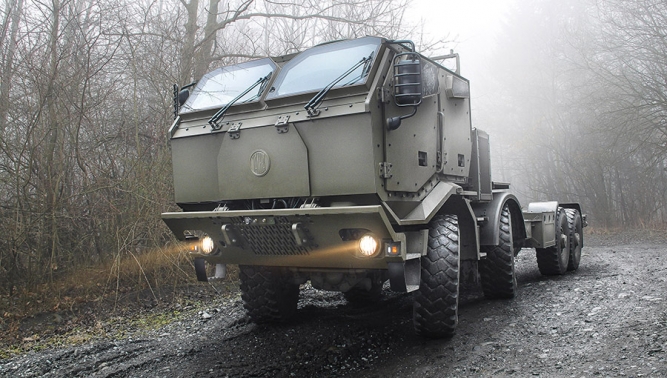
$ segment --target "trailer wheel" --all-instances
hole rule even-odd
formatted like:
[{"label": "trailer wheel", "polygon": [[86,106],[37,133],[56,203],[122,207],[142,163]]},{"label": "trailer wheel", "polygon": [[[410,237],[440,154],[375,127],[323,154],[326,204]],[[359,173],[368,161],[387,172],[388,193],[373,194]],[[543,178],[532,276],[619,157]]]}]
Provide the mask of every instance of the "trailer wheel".
[{"label": "trailer wheel", "polygon": [[567,270],[572,271],[577,270],[579,266],[581,257],[581,250],[583,243],[583,237],[582,220],[579,211],[575,209],[565,209],[566,215],[567,215],[569,234],[569,258]]},{"label": "trailer wheel", "polygon": [[278,268],[261,266],[245,266],[241,265],[239,275],[241,283],[240,287],[245,308],[250,319],[257,324],[270,323],[274,323],[288,320],[296,312],[299,293],[299,285],[289,282],[282,271]]},{"label": "trailer wheel", "polygon": [[459,272],[459,232],[457,218],[451,215],[436,215],[429,225],[429,232],[427,254],[421,258],[421,276],[420,289],[416,294],[413,309],[413,321],[416,332],[424,337],[435,338],[449,337],[453,335],[458,322]]},{"label": "trailer wheel", "polygon": [[370,277],[371,281],[371,286],[370,290],[365,290],[364,288],[354,287],[348,291],[343,293],[346,300],[353,306],[360,307],[375,303],[381,300],[382,296],[383,284],[381,277]]},{"label": "trailer wheel", "polygon": [[567,270],[570,255],[569,233],[567,217],[565,210],[559,207],[556,213],[555,226],[555,245],[547,248],[536,248],[536,254],[538,267],[542,275],[563,275]]},{"label": "trailer wheel", "polygon": [[505,205],[502,210],[499,225],[499,245],[496,246],[486,251],[486,259],[479,260],[479,270],[483,292],[486,297],[494,299],[499,298],[514,298],[516,294],[517,284],[515,274],[515,266],[512,233],[511,215],[509,210],[509,206]]}]

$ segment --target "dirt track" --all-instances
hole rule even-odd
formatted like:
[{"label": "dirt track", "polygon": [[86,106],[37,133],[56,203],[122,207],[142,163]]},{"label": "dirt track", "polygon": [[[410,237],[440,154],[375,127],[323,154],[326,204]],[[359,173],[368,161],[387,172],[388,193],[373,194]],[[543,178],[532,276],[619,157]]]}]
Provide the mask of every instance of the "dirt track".
[{"label": "dirt track", "polygon": [[477,288],[463,291],[457,335],[449,340],[425,340],[412,333],[410,295],[388,294],[378,307],[355,308],[347,304],[340,294],[321,292],[308,288],[302,290],[297,318],[289,324],[261,328],[247,322],[239,298],[220,299],[206,310],[160,329],[121,340],[98,340],[81,346],[60,348],[31,353],[0,362],[0,375],[9,377],[66,376],[132,377],[215,376],[288,377],[331,376],[378,377],[510,376],[656,376],[667,376],[667,245],[661,241],[634,244],[591,238],[587,242],[579,271],[558,277],[544,277],[539,274],[533,250],[522,250],[517,261],[519,296],[513,300],[486,301]]}]

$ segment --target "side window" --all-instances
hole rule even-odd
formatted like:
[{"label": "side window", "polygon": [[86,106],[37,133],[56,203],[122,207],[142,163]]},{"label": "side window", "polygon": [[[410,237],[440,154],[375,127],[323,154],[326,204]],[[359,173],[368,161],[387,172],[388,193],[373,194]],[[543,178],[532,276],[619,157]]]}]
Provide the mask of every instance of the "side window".
[{"label": "side window", "polygon": [[422,71],[422,85],[423,97],[427,96],[437,94],[439,89],[438,72],[438,68],[433,64],[427,61],[423,60]]}]

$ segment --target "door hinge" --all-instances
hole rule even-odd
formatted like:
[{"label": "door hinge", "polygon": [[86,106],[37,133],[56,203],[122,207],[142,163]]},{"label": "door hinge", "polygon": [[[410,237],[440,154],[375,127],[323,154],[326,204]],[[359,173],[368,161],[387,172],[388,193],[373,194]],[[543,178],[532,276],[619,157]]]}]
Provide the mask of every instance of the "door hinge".
[{"label": "door hinge", "polygon": [[388,103],[390,102],[392,93],[389,88],[382,87],[378,87],[378,100],[382,103]]},{"label": "door hinge", "polygon": [[379,174],[380,178],[387,179],[391,178],[392,176],[392,171],[391,173],[392,168],[392,164],[387,162],[383,162],[379,163]]}]

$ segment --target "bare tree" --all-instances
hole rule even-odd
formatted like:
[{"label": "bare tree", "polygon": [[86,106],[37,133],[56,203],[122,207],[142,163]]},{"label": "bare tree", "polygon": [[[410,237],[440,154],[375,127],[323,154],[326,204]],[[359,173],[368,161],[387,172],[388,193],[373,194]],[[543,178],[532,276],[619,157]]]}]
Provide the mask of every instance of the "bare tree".
[{"label": "bare tree", "polygon": [[501,148],[494,151],[494,156],[502,155],[503,167],[495,167],[518,185],[522,195],[532,199],[557,198],[564,201],[581,201],[596,224],[604,226],[664,224],[667,208],[665,166],[666,151],[667,71],[664,64],[667,52],[667,5],[657,0],[642,0],[634,2],[611,0],[582,2],[542,0],[537,2],[521,2],[512,15],[500,40],[503,49],[498,51],[495,70],[507,75],[497,75],[496,91],[498,100],[489,105],[494,110],[487,121],[499,132]]},{"label": "bare tree", "polygon": [[[356,37],[367,34],[376,34],[390,37],[399,33],[406,0],[328,0],[324,1],[306,0],[286,0],[282,1],[268,0],[259,1],[251,0],[232,1],[210,0],[205,4],[200,4],[199,0],[180,0],[187,13],[180,59],[181,72],[179,82],[186,83],[193,79],[197,79],[207,72],[212,62],[238,57],[245,58],[279,54],[301,50],[306,46],[327,40]],[[264,38],[256,38],[261,34]]]},{"label": "bare tree", "polygon": [[393,37],[401,31],[403,10],[408,0],[293,0],[285,1],[263,0],[150,0],[109,2],[98,0],[50,0],[39,2],[8,0],[0,5],[0,230],[0,284],[7,293],[99,261],[116,261],[123,256],[135,257],[168,242],[172,238],[159,216],[160,212],[174,208],[169,147],[165,133],[171,121],[171,82],[185,83],[198,78],[211,67],[256,57],[293,52],[327,39],[354,37],[369,34]]}]

